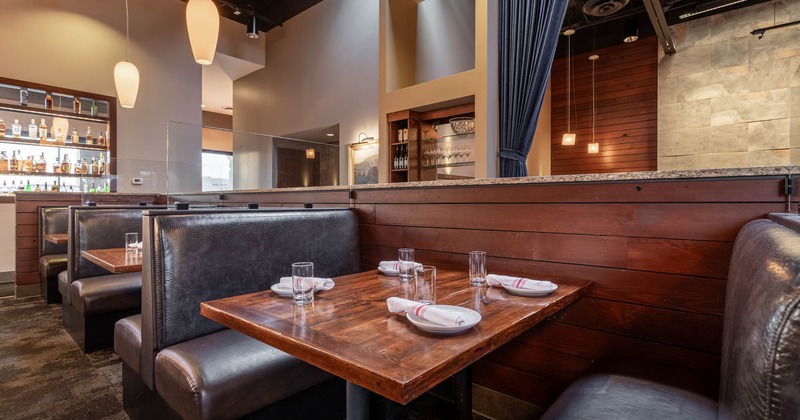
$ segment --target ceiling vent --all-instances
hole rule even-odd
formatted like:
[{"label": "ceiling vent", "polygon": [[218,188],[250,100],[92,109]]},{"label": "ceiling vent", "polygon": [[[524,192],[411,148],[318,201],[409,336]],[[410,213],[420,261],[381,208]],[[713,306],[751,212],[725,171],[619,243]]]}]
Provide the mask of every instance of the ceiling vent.
[{"label": "ceiling vent", "polygon": [[589,0],[584,5],[582,9],[585,14],[590,16],[601,17],[608,16],[617,12],[629,3],[629,0]]}]

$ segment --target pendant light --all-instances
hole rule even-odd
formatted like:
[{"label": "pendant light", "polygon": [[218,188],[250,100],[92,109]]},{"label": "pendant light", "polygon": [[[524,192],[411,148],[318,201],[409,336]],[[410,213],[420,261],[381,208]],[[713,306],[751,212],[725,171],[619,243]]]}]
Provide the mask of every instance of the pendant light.
[{"label": "pendant light", "polygon": [[592,142],[588,144],[588,153],[593,154],[599,153],[599,143],[596,142],[595,137],[596,114],[595,91],[595,63],[598,58],[599,60],[599,55],[593,54],[589,58],[592,62]]},{"label": "pendant light", "polygon": [[563,33],[567,38],[568,42],[567,53],[567,62],[566,66],[567,70],[567,132],[562,135],[562,145],[567,146],[571,146],[575,145],[576,139],[576,135],[571,130],[571,76],[571,37],[576,31],[572,29],[568,29]]},{"label": "pendant light", "polygon": [[128,0],[125,0],[126,16],[126,48],[125,61],[121,61],[116,64],[114,70],[114,78],[117,95],[121,107],[126,108],[133,108],[137,99],[139,84],[139,73],[136,66],[128,61],[129,37],[129,17]]},{"label": "pendant light", "polygon": [[186,18],[188,34],[190,39],[190,43],[196,62],[202,65],[210,65],[213,61],[217,43],[219,30],[219,13],[214,3],[210,0],[189,0],[186,9]]}]

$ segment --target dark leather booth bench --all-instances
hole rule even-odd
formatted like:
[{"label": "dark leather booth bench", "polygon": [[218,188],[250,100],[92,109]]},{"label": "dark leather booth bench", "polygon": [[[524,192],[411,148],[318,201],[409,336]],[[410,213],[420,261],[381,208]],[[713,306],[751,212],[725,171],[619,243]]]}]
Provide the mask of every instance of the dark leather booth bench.
[{"label": "dark leather booth bench", "polygon": [[745,420],[800,419],[800,216],[793,214],[771,214],[768,219],[755,220],[745,225],[738,234],[734,244],[726,288],[721,375],[719,384],[709,383],[709,379],[697,373],[643,361],[619,360],[601,362],[567,388],[543,416],[543,420],[566,419],[740,419]]},{"label": "dark leather booth bench", "polygon": [[269,289],[282,276],[291,275],[291,263],[301,261],[313,261],[317,277],[334,277],[361,271],[358,220],[352,209],[333,209],[263,210],[219,210],[147,211],[144,216],[142,314],[121,319],[116,326],[114,348],[123,361],[123,405],[130,418],[226,419],[243,417],[300,418],[342,418],[344,414],[344,383],[325,372],[281,351],[200,316],[200,302]]},{"label": "dark leather booth bench", "polygon": [[58,289],[58,275],[67,269],[67,245],[48,242],[42,238],[47,234],[66,234],[68,230],[68,218],[69,212],[67,207],[39,207],[39,259],[40,291],[45,300],[49,304],[61,303],[62,299]]},{"label": "dark leather booth bench", "polygon": [[139,312],[141,303],[141,272],[119,274],[114,274],[80,256],[82,250],[120,248],[124,247],[124,234],[128,232],[137,232],[141,235],[143,210],[149,208],[166,208],[166,206],[157,207],[133,206],[69,206],[69,237],[67,270],[58,275],[58,289],[62,297],[64,327],[85,353],[113,346],[114,323],[122,318]]}]

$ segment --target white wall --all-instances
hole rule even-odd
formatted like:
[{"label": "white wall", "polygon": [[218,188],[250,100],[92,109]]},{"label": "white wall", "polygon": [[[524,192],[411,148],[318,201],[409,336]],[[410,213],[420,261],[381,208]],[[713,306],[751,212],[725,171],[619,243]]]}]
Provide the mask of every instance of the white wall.
[{"label": "white wall", "polygon": [[[138,98],[134,110],[118,107],[116,140],[119,178],[118,190],[122,192],[166,192],[167,121],[179,121],[199,125],[201,121],[201,68],[193,60],[185,27],[185,3],[178,0],[137,0],[130,2],[130,47],[129,60],[138,67],[141,78]],[[11,78],[107,95],[116,96],[113,78],[114,65],[125,58],[125,0],[0,0],[3,22],[0,26],[0,50],[3,56],[0,66],[0,75]],[[199,136],[172,145],[172,150],[183,151],[175,154],[181,167],[200,168],[201,140]],[[173,175],[197,180],[197,192],[201,189],[199,172],[179,173]],[[130,184],[130,177],[145,177],[145,185],[136,187]]]},{"label": "white wall", "polygon": [[473,69],[475,64],[475,5],[474,0],[438,0],[419,3],[417,7],[416,68],[415,83],[421,83],[468,70]]},{"label": "white wall", "polygon": [[276,28],[265,34],[266,52],[266,67],[234,82],[234,130],[283,135],[340,124],[340,180],[347,182],[347,144],[356,142],[359,132],[365,132],[370,136],[378,137],[378,2],[358,0],[325,0],[286,22],[282,28]]}]

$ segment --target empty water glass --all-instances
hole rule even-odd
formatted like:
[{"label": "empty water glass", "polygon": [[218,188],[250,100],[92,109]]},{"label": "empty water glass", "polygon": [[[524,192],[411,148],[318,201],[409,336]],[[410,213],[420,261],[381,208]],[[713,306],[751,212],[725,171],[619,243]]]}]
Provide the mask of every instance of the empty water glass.
[{"label": "empty water glass", "polygon": [[138,233],[136,232],[132,232],[130,233],[125,233],[125,248],[126,254],[134,254],[138,252],[139,248]]},{"label": "empty water glass", "polygon": [[486,252],[482,251],[469,251],[469,272],[470,284],[473,286],[483,286],[486,282],[486,277],[487,273],[486,266]]},{"label": "empty water glass", "polygon": [[398,261],[399,277],[401,281],[406,282],[410,280],[413,276],[412,272],[414,265],[414,249],[410,248],[400,248],[398,252]]},{"label": "empty water glass", "polygon": [[432,266],[423,265],[415,267],[414,271],[415,275],[415,301],[427,304],[436,304],[436,267]]},{"label": "empty water glass", "polygon": [[313,262],[298,262],[292,264],[292,286],[294,305],[304,305],[312,303],[314,299],[314,269]]}]

